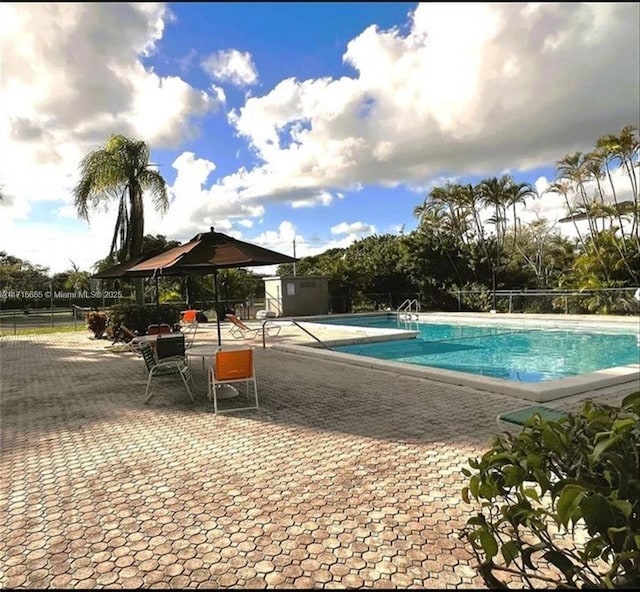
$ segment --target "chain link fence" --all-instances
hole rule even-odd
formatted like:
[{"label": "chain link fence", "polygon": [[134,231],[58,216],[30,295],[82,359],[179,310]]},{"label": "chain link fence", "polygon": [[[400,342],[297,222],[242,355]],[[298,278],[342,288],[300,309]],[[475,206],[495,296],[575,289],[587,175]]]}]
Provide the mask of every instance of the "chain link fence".
[{"label": "chain link fence", "polygon": [[458,303],[458,311],[468,311],[487,312],[491,310],[504,313],[584,314],[603,314],[632,315],[640,313],[640,303],[636,297],[639,288],[605,288],[594,290],[495,290],[495,296],[491,290],[485,289],[452,291]]},{"label": "chain link fence", "polygon": [[[590,314],[640,315],[640,302],[635,298],[638,288],[610,288],[608,289],[579,291],[571,290],[499,290],[494,293],[487,289],[451,291],[450,295],[453,305],[447,310],[440,308],[440,312],[488,312],[492,310],[503,313]],[[131,301],[127,298],[109,298],[103,293],[98,297],[60,297],[45,295],[46,290],[41,294],[31,294],[33,298],[22,297],[19,302],[6,298],[7,294],[0,294],[0,335],[15,335],[56,330],[69,331],[87,330],[86,315],[90,310],[108,311],[113,305]],[[362,293],[329,297],[328,307],[330,314],[368,312],[385,310],[394,311],[407,300],[417,300],[421,312],[429,312],[428,299],[418,292],[388,292],[384,293]],[[264,309],[278,310],[264,299],[229,300],[221,302],[221,308],[235,311],[238,316],[245,319],[255,319],[257,312]],[[210,322],[216,319],[215,303],[207,301],[171,303],[188,308],[195,308],[203,312]],[[147,300],[146,306],[156,306]]]}]

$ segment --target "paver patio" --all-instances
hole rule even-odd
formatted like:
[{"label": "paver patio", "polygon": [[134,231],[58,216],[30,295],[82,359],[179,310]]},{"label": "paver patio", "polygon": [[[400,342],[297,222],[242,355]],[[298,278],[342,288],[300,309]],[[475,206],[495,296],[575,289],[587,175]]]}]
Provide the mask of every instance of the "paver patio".
[{"label": "paver patio", "polygon": [[[1,429],[0,584],[5,588],[411,588],[482,588],[470,554],[458,534],[473,509],[462,501],[460,491],[466,481],[460,470],[470,456],[480,456],[496,430],[496,414],[526,404],[514,398],[395,374],[293,355],[257,346],[256,366],[261,410],[215,416],[204,397],[205,379],[195,363],[197,401],[192,403],[179,380],[155,384],[156,396],[146,405],[142,404],[146,380],[143,361],[130,353],[113,353],[104,348],[109,344],[82,333],[0,338]],[[599,393],[598,400],[617,403],[629,389]],[[586,395],[563,399],[561,408],[576,408]],[[196,341],[213,344],[214,330],[201,331]]]}]

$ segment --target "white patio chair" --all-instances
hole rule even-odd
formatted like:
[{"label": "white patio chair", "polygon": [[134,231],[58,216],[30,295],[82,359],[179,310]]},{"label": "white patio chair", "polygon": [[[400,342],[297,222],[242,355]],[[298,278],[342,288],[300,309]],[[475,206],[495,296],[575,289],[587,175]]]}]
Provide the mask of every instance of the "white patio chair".
[{"label": "white patio chair", "polygon": [[189,367],[183,359],[172,358],[164,359],[158,359],[151,346],[147,343],[141,343],[140,349],[148,371],[148,377],[146,386],[144,403],[148,402],[154,394],[150,389],[152,379],[165,376],[179,376],[182,380],[192,400],[195,400],[188,383],[194,381]]}]

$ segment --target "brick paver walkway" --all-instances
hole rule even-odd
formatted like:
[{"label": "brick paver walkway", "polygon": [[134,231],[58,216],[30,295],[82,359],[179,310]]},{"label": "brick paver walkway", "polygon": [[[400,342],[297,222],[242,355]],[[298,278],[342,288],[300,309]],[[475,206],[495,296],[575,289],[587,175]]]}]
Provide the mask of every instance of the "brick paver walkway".
[{"label": "brick paver walkway", "polygon": [[[460,470],[470,456],[481,455],[496,428],[496,413],[525,405],[509,397],[259,348],[256,361],[261,410],[214,416],[204,396],[204,375],[194,363],[199,400],[192,403],[180,382],[164,382],[147,405],[142,403],[146,379],[143,362],[132,354],[107,352],[108,342],[91,340],[86,333],[26,337],[5,337],[0,340],[1,421],[0,506],[0,584],[6,588],[231,588],[475,588],[484,586],[472,567],[471,555],[457,536],[471,510],[459,497],[465,480]],[[565,400],[567,409],[578,404],[578,396]]]}]

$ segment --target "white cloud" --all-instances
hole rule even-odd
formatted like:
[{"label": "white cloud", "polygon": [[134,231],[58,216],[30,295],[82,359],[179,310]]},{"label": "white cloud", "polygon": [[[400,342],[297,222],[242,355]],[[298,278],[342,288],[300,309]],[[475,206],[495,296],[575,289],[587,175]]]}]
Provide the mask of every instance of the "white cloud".
[{"label": "white cloud", "polygon": [[621,127],[637,120],[637,106],[640,100],[639,40],[637,33],[639,5],[628,3],[599,4],[571,3],[539,4],[535,8],[523,3],[470,4],[444,3],[419,3],[406,34],[397,29],[383,31],[371,26],[348,44],[343,60],[357,71],[355,77],[283,80],[265,95],[249,98],[243,107],[230,113],[229,121],[253,148],[262,163],[244,175],[246,193],[281,201],[300,191],[312,197],[319,191],[346,190],[355,184],[424,185],[439,176],[490,175],[506,168],[517,172],[549,165],[564,154],[577,149],[589,149],[600,135],[617,132]]},{"label": "white cloud", "polygon": [[[90,214],[91,225],[71,224],[69,218],[75,216],[72,195],[81,158],[89,151],[101,145],[111,133],[122,133],[141,138],[158,149],[175,146],[181,139],[196,134],[192,119],[217,108],[221,102],[220,92],[210,96],[174,76],[160,76],[144,67],[140,59],[153,52],[171,15],[163,4],[148,3],[132,4],[15,4],[5,3],[0,6],[0,21],[2,28],[2,108],[0,112],[0,179],[9,198],[0,207],[0,249],[51,267],[53,272],[67,269],[71,258],[85,269],[107,254],[115,217],[114,208]],[[23,224],[38,202],[49,201],[53,208],[49,223]],[[147,218],[147,230],[152,232],[160,228],[152,212]],[[147,203],[147,213],[154,209]]]},{"label": "white cloud", "polygon": [[196,89],[175,76],[159,76],[143,66],[141,59],[153,52],[171,15],[163,4],[148,3],[42,4],[5,3],[0,6],[2,29],[2,109],[0,113],[0,177],[5,189],[22,206],[10,213],[13,217],[25,214],[33,202],[55,200],[70,203],[80,160],[88,151],[102,145],[111,133],[121,133],[143,139],[156,148],[173,148],[180,140],[194,135],[193,119],[219,107],[219,99]]},{"label": "white cloud", "polygon": [[[177,174],[171,189],[170,216],[162,218],[147,205],[145,230],[182,241],[212,226],[230,232],[250,228],[250,221],[262,217],[270,203],[287,203],[297,210],[325,204],[370,184],[428,189],[441,180],[470,175],[492,176],[506,169],[514,173],[552,164],[565,153],[590,149],[597,138],[638,120],[640,81],[637,3],[497,3],[493,4],[418,3],[408,27],[385,31],[371,26],[346,45],[343,60],[353,73],[336,78],[284,79],[263,95],[246,98],[244,105],[229,112],[228,121],[255,154],[255,163],[215,179],[216,163],[193,152],[182,152],[172,164]],[[9,198],[0,207],[0,248],[18,254],[12,245],[43,251],[38,236],[60,250],[50,256],[66,268],[70,253],[93,261],[106,255],[115,212],[92,214],[91,228],[72,231],[64,223],[73,213],[71,194],[80,159],[114,132],[140,137],[156,148],[172,148],[197,134],[196,119],[218,110],[228,102],[223,88],[212,83],[205,92],[172,75],[162,76],[144,66],[143,58],[156,51],[172,16],[166,5],[153,3],[2,3],[0,10],[2,64],[0,126],[0,182]],[[216,81],[244,85],[258,83],[252,55],[229,49],[207,57],[205,69]],[[565,215],[557,196],[547,195],[522,211],[522,215]],[[29,228],[21,223],[44,202],[51,202],[52,224]],[[269,240],[290,236],[294,225],[287,221]],[[312,247],[299,236],[299,254]],[[354,239],[351,232],[344,238],[319,251]]]},{"label": "white cloud", "polygon": [[316,195],[303,199],[295,200],[295,199],[290,202],[292,208],[306,208],[315,207],[316,205],[329,206],[333,201],[333,197],[331,193],[327,191],[319,191]]},{"label": "white cloud", "polygon": [[201,64],[204,71],[213,78],[222,82],[229,82],[237,86],[245,86],[257,83],[257,72],[250,53],[248,52],[243,52],[233,49],[222,50],[212,54],[203,59]]},{"label": "white cloud", "polygon": [[358,221],[358,222],[349,223],[343,222],[333,226],[330,230],[331,234],[336,235],[349,234],[366,235],[375,234],[377,231],[375,226],[373,225]]},{"label": "white cloud", "polygon": [[222,105],[226,103],[226,95],[222,87],[220,87],[214,84],[211,85],[211,90],[214,96],[219,104]]}]

